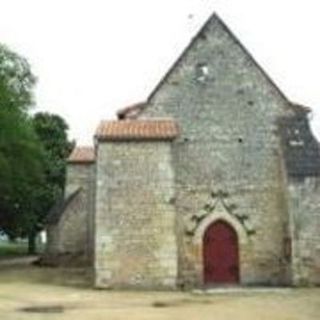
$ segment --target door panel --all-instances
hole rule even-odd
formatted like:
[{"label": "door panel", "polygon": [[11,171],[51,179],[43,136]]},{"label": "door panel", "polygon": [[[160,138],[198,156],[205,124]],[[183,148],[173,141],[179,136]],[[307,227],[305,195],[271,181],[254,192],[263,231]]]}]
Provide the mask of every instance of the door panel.
[{"label": "door panel", "polygon": [[203,238],[203,254],[204,276],[204,284],[218,284],[239,283],[239,258],[238,239],[235,231],[228,223],[221,221],[217,221],[209,226],[206,231]]}]

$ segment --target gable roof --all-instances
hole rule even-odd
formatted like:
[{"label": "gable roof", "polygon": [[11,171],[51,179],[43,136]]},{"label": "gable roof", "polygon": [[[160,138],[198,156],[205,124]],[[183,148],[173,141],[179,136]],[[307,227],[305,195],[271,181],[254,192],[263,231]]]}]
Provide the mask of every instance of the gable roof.
[{"label": "gable roof", "polygon": [[133,114],[130,112],[133,110],[124,108],[117,113],[119,118],[124,119],[129,115],[133,115],[129,118],[135,118],[148,106],[155,95],[166,81],[175,69],[184,58],[197,40],[200,38],[211,23],[216,23],[222,27],[236,43],[240,46],[243,51],[250,59],[253,63],[260,71],[270,84],[278,93],[284,100],[288,101],[288,107],[290,108],[291,104],[284,93],[282,91],[271,78],[240,41],[228,27],[218,15],[215,11],[207,20],[196,34],[189,43],[180,55],[160,80],[151,92],[147,98],[146,102],[137,104],[135,105],[135,109]]},{"label": "gable roof", "polygon": [[150,119],[146,120],[135,120],[113,121],[102,121],[98,127],[95,135],[98,140],[111,141],[117,140],[115,141],[140,140],[172,140],[178,136],[179,132],[177,124],[174,120],[170,119]]},{"label": "gable roof", "polygon": [[210,24],[215,22],[223,28],[227,33],[241,48],[254,64],[262,73],[269,82],[278,92],[284,99],[288,101],[286,96],[270,77],[267,73],[247,49],[241,42],[238,38],[229,28],[223,21],[215,11],[207,20],[196,34],[191,40],[190,42],[183,51],[164,76],[152,91],[147,99],[148,103],[153,98],[156,93],[161,87],[164,82],[165,82],[176,67],[186,55],[191,48],[194,44],[203,34]]},{"label": "gable roof", "polygon": [[67,160],[70,163],[80,164],[84,164],[91,163],[95,161],[95,155],[94,150],[92,147],[84,146],[78,146],[80,147],[75,147]]}]

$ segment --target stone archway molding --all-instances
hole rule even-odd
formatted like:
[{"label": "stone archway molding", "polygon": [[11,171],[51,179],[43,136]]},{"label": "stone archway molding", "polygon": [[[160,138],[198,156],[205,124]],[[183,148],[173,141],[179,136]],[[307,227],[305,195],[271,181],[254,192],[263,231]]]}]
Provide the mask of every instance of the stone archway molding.
[{"label": "stone archway molding", "polygon": [[203,240],[203,236],[208,227],[213,223],[219,220],[223,221],[229,224],[233,227],[236,232],[238,236],[238,240],[240,244],[246,244],[248,241],[248,236],[246,231],[243,225],[239,221],[236,217],[232,216],[229,212],[227,212],[223,205],[220,204],[216,209],[202,220],[195,231],[194,235],[193,240],[195,244],[201,244]]}]

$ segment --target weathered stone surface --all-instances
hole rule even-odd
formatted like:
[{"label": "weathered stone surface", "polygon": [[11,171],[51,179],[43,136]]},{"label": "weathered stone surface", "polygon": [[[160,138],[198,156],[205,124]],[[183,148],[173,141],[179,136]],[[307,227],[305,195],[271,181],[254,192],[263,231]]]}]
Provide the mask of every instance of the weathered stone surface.
[{"label": "weathered stone surface", "polygon": [[[136,129],[130,129],[130,135],[117,134],[117,141],[100,139],[96,135],[97,149],[96,167],[70,166],[67,192],[82,185],[83,189],[52,230],[56,252],[81,248],[88,253],[94,248],[95,286],[105,288],[132,287],[139,288],[201,287],[204,283],[203,237],[208,227],[217,220],[223,220],[235,230],[239,247],[240,284],[280,285],[284,284],[307,285],[320,284],[320,204],[319,197],[320,171],[320,148],[310,129],[306,109],[289,102],[217,16],[214,15],[150,96],[147,104],[135,106],[126,117],[126,110],[121,113],[122,121],[169,118],[178,124],[179,135],[170,136],[173,141],[162,139],[147,140],[151,135],[137,135]],[[138,129],[145,133],[144,123],[140,121]],[[94,227],[91,219],[95,211]]]},{"label": "weathered stone surface", "polygon": [[310,177],[303,180],[291,181],[289,192],[289,199],[291,223],[292,253],[292,264],[293,284],[298,285],[320,285],[320,203],[319,199],[320,189],[320,179],[316,177]]},{"label": "weathered stone surface", "polygon": [[175,210],[170,201],[174,194],[174,179],[171,155],[171,142],[159,142],[112,142],[99,144],[97,158],[97,185],[95,239],[95,259],[96,287],[148,287],[152,288],[175,287],[177,271],[177,251],[175,235]]},{"label": "weathered stone surface", "polygon": [[[162,85],[151,97],[149,105],[142,113],[140,117],[171,117],[177,120],[183,133],[173,144],[173,161],[176,177],[176,206],[178,223],[179,271],[179,283],[186,285],[201,285],[203,269],[202,264],[202,241],[196,247],[186,234],[182,221],[186,215],[201,212],[211,192],[223,191],[228,194],[227,202],[234,205],[236,215],[246,215],[252,232],[247,243],[240,246],[241,274],[241,284],[279,284],[288,282],[288,265],[284,257],[284,243],[288,230],[288,213],[286,199],[286,175],[281,150],[281,142],[278,133],[278,119],[291,113],[288,102],[221,22],[218,18],[214,16],[165,80]],[[212,212],[213,219],[216,212]]]},{"label": "weathered stone surface", "polygon": [[70,202],[62,213],[59,219],[54,223],[49,224],[47,231],[48,235],[48,240],[46,256],[50,263],[57,263],[53,260],[61,260],[61,263],[71,260],[65,257],[68,256],[74,257],[74,264],[92,264],[93,254],[93,234],[94,194],[95,168],[94,164],[69,164],[67,170],[66,195],[71,193],[80,188],[79,193]]}]

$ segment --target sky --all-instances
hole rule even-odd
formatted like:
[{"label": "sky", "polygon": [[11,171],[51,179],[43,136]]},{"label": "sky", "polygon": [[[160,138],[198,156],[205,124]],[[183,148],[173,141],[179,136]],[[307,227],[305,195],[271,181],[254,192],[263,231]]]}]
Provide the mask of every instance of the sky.
[{"label": "sky", "polygon": [[0,41],[27,58],[38,81],[35,91],[37,104],[33,112],[44,111],[58,114],[65,118],[70,127],[69,135],[80,145],[92,144],[92,137],[96,127],[101,119],[113,119],[118,109],[144,100],[187,45],[209,16],[215,11],[219,15],[276,83],[290,100],[309,106],[313,109],[311,125],[316,136],[320,139],[320,63],[319,18],[320,2],[315,0],[263,0],[108,0],[0,0]]}]

